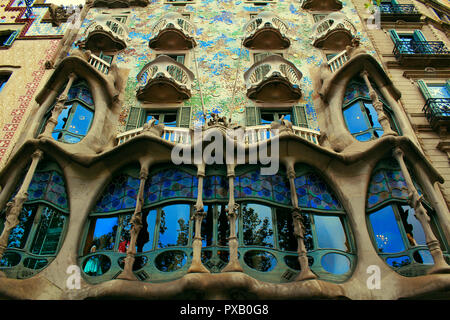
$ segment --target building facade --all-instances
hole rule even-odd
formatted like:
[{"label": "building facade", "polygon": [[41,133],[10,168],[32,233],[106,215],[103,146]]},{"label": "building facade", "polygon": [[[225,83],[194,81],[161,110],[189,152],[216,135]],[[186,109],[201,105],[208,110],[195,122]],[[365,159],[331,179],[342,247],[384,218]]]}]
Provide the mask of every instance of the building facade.
[{"label": "building facade", "polygon": [[[67,10],[42,4],[24,5],[31,10],[46,6],[52,24],[59,25],[56,39],[41,39],[55,50],[39,60],[43,80],[31,81],[36,91],[26,92],[5,78],[0,97],[11,100],[11,108],[18,104],[8,89],[33,101],[15,139],[7,146],[0,179],[0,219],[0,297],[24,299],[75,299],[120,297],[155,299],[189,298],[194,299],[360,299],[449,298],[450,220],[448,208],[446,129],[449,114],[448,77],[450,56],[445,4],[423,1],[367,3],[359,0],[250,1],[90,0],[72,16]],[[1,59],[13,60],[13,45]],[[42,17],[32,20],[37,27],[48,22]]]}]

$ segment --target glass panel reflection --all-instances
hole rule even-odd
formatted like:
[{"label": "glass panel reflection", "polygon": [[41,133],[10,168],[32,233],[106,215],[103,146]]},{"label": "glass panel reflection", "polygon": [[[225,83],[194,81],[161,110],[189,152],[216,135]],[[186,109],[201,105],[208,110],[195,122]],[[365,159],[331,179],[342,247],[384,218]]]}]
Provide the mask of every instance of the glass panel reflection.
[{"label": "glass panel reflection", "polygon": [[353,104],[343,112],[346,123],[349,130],[351,134],[358,133],[364,131],[368,129],[368,126],[366,122],[365,116],[361,110],[361,108],[359,102],[357,102]]},{"label": "glass panel reflection", "polygon": [[37,209],[36,207],[32,207],[24,206],[19,216],[19,222],[17,226],[11,231],[8,240],[8,248],[18,248],[23,249],[27,240],[30,231],[32,226]]},{"label": "glass panel reflection", "polygon": [[185,253],[181,251],[166,251],[157,256],[155,260],[155,265],[160,271],[167,272],[172,272],[178,270],[183,267],[186,263],[187,259],[187,257]]},{"label": "glass panel reflection", "polygon": [[159,238],[158,247],[163,248],[171,246],[185,246],[188,244],[189,232],[190,205],[186,204],[179,204],[175,205],[166,206],[161,209],[160,218]]},{"label": "glass panel reflection", "polygon": [[259,271],[264,272],[268,272],[274,269],[276,265],[277,262],[275,256],[268,252],[264,251],[260,251],[252,250],[253,251],[248,251],[244,256],[244,260],[247,265],[252,268]]},{"label": "glass panel reflection", "polygon": [[411,264],[411,259],[407,256],[400,256],[402,257],[387,258],[386,260],[387,264],[395,268],[398,268]]},{"label": "glass panel reflection", "polygon": [[92,256],[85,260],[84,267],[83,265],[83,270],[87,275],[92,276],[100,276],[107,272],[110,269],[111,265],[111,261],[108,256],[100,254],[97,254]]},{"label": "glass panel reflection", "polygon": [[[149,210],[145,221],[147,225],[147,228],[142,230],[141,231],[138,238],[138,251],[141,252],[146,252],[152,250],[153,248],[154,232],[156,224],[157,212],[156,210]],[[144,245],[140,245],[143,241]]]},{"label": "glass panel reflection", "polygon": [[328,253],[322,257],[321,262],[322,266],[327,272],[335,274],[343,274],[349,271],[350,269],[350,263],[349,259],[345,256],[340,254],[332,253]]},{"label": "glass panel reflection", "polygon": [[111,250],[114,248],[117,229],[118,227],[118,217],[112,217],[108,218],[98,218],[92,221],[93,225],[94,223],[95,228],[93,233],[92,244],[91,249],[90,247],[90,252],[93,252],[101,250]]},{"label": "glass panel reflection", "polygon": [[243,239],[245,245],[252,245],[269,247],[273,247],[273,240],[272,217],[272,211],[270,207],[262,205],[256,204],[244,204],[242,208],[243,232]]},{"label": "glass panel reflection", "polygon": [[399,206],[398,207],[402,223],[408,239],[410,246],[426,245],[426,241],[424,232],[421,223],[416,219],[414,209],[407,205]]},{"label": "glass panel reflection", "polygon": [[373,213],[369,216],[378,249],[380,252],[387,253],[393,253],[403,251],[405,250],[405,248],[395,216],[392,206],[387,206]]},{"label": "glass panel reflection", "polygon": [[279,240],[278,241],[279,248],[284,251],[297,251],[297,240],[294,234],[294,231],[291,210],[289,209],[283,209],[277,208],[276,211],[277,226],[278,236]]},{"label": "glass panel reflection", "polygon": [[48,207],[43,207],[41,214],[40,219],[39,225],[36,232],[32,246],[32,253],[37,254],[50,255],[55,254],[57,249],[65,221],[65,216],[55,210]]},{"label": "glass panel reflection", "polygon": [[348,241],[340,218],[335,216],[328,216],[314,215],[315,227],[317,235],[318,247],[326,249],[337,249],[342,250],[347,252],[350,251],[348,247]]}]

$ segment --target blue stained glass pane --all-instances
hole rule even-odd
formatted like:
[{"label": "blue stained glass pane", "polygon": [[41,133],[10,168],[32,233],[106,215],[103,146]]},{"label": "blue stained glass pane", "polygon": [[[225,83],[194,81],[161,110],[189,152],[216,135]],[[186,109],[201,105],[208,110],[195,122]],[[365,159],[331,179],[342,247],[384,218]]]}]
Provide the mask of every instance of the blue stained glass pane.
[{"label": "blue stained glass pane", "polygon": [[355,137],[357,140],[363,142],[371,140],[372,136],[372,134],[370,133],[366,133],[361,135],[355,136]]},{"label": "blue stained glass pane", "polygon": [[161,212],[161,216],[159,232],[159,236],[158,247],[163,248],[173,246],[186,246],[188,242],[189,233],[190,205],[186,204],[179,204],[167,206],[162,208]]},{"label": "blue stained glass pane", "polygon": [[94,104],[93,102],[92,95],[90,91],[87,87],[82,87],[80,91],[78,96],[80,100],[81,100],[87,104],[92,106]]},{"label": "blue stained glass pane", "polygon": [[375,238],[376,243],[378,248],[380,252],[387,253],[394,253],[404,251],[405,247],[393,209],[391,206],[387,206],[373,213],[369,216]]},{"label": "blue stained glass pane", "polygon": [[72,107],[72,105],[68,105],[66,109],[63,109],[59,116],[57,120],[58,122],[55,127],[54,130],[60,130],[64,128],[67,122],[69,113]]},{"label": "blue stained glass pane", "polygon": [[343,111],[344,117],[348,128],[351,134],[353,134],[361,132],[366,130],[369,129],[368,125],[366,121],[365,116],[361,110],[361,108],[359,102],[354,102],[350,107]]}]

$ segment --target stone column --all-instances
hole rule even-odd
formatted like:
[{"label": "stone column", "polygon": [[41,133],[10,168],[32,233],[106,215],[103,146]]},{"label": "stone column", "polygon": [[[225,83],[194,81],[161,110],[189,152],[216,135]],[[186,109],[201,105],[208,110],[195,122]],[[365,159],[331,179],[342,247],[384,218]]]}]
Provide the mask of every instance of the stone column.
[{"label": "stone column", "polygon": [[304,242],[304,238],[305,228],[303,222],[303,215],[299,206],[298,205],[298,200],[294,181],[296,176],[294,168],[294,163],[288,160],[286,164],[287,173],[290,185],[291,196],[291,200],[293,208],[292,215],[293,220],[294,234],[297,240],[297,247],[298,259],[300,266],[301,271],[299,275],[295,278],[295,281],[300,281],[312,279],[316,279],[317,277],[310,269],[308,261],[307,252]]},{"label": "stone column", "polygon": [[19,216],[22,210],[24,202],[28,199],[28,195],[27,191],[39,162],[43,156],[43,152],[37,149],[31,156],[32,160],[31,164],[27,172],[20,188],[18,192],[15,197],[11,201],[6,204],[6,212],[5,214],[6,218],[4,228],[0,237],[0,260],[3,256],[3,254],[7,247],[10,233],[19,223]]},{"label": "stone column", "polygon": [[146,181],[148,177],[148,168],[142,165],[140,173],[140,184],[138,193],[137,198],[135,210],[129,222],[132,226],[130,232],[130,242],[127,251],[127,255],[125,259],[125,263],[124,268],[122,272],[116,279],[133,280],[138,280],[134,274],[132,269],[135,260],[136,252],[136,244],[137,238],[141,229],[143,225],[142,220],[142,208],[144,204],[144,190]]},{"label": "stone column", "polygon": [[202,201],[203,193],[203,181],[205,174],[205,164],[203,163],[198,165],[198,190],[197,201],[195,207],[194,212],[191,217],[192,220],[194,220],[194,228],[195,232],[194,239],[192,244],[193,250],[193,256],[191,264],[187,272],[190,273],[210,273],[210,271],[202,264],[201,259],[202,240],[201,231],[201,225],[203,218],[207,215],[204,211],[203,200]]},{"label": "stone column", "polygon": [[383,129],[384,133],[383,136],[387,136],[391,135],[394,136],[398,135],[396,132],[391,129],[389,120],[384,111],[383,103],[380,101],[376,92],[373,88],[368,77],[368,73],[365,69],[361,74],[369,90],[369,94],[372,100],[372,103],[376,111],[378,116],[378,120]]},{"label": "stone column", "polygon": [[422,200],[423,196],[420,196],[413,182],[410,174],[404,160],[404,154],[400,147],[396,147],[392,153],[398,162],[406,182],[409,193],[409,198],[410,206],[414,208],[415,216],[421,224],[425,234],[426,243],[432,256],[434,261],[434,266],[427,273],[450,273],[450,266],[446,263],[438,241],[431,228],[430,223],[430,218],[422,204]]},{"label": "stone column", "polygon": [[52,111],[51,116],[48,120],[45,127],[44,131],[40,134],[39,138],[44,137],[51,137],[53,131],[58,122],[58,118],[62,111],[67,108],[65,104],[68,98],[68,92],[76,78],[76,75],[73,73],[71,73],[67,84],[63,92],[57,97],[57,101]]},{"label": "stone column", "polygon": [[229,222],[230,231],[230,235],[228,239],[229,243],[229,262],[224,268],[221,272],[243,272],[238,259],[238,239],[236,233],[236,225],[239,214],[239,205],[235,201],[234,194],[235,164],[227,164],[227,176],[229,180],[229,201],[227,211],[227,215]]}]

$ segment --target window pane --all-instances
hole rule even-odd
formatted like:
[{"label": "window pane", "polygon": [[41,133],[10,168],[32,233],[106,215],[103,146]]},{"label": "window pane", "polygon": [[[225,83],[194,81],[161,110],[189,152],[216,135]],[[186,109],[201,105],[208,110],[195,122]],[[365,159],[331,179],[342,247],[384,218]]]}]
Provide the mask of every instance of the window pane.
[{"label": "window pane", "polygon": [[122,227],[120,235],[118,250],[118,252],[125,253],[126,253],[127,249],[128,249],[130,240],[131,238],[130,234],[131,226],[130,221],[132,216],[131,214],[127,214],[125,215],[121,215],[119,219],[120,223]]},{"label": "window pane", "polygon": [[372,138],[372,134],[370,133],[366,133],[361,135],[355,136],[355,137],[357,140],[362,142],[370,140]]},{"label": "window pane", "polygon": [[148,114],[147,113],[145,122],[148,123],[148,120],[149,122],[152,118],[156,120],[155,124],[159,124],[159,120],[160,116],[159,114]]},{"label": "window pane", "polygon": [[376,243],[378,248],[380,252],[387,253],[393,253],[398,252],[406,250],[405,249],[403,241],[395,216],[394,212],[391,206],[387,206],[371,214],[370,215],[370,220],[375,238]]},{"label": "window pane", "polygon": [[[229,224],[228,217],[227,219],[226,206],[224,205],[219,205],[218,208],[218,234],[217,245],[222,246],[227,246],[228,244],[228,238],[230,233]],[[237,230],[237,222],[236,224],[236,228]],[[236,235],[238,234],[236,230]]]},{"label": "window pane", "polygon": [[81,135],[86,135],[90,127],[91,121],[93,116],[93,112],[90,110],[80,105],[77,105],[75,112],[67,129],[70,132]]},{"label": "window pane", "polygon": [[8,248],[24,248],[27,241],[28,236],[33,223],[36,211],[36,207],[28,207],[24,206],[19,216],[19,223],[11,232],[8,239]]},{"label": "window pane", "polygon": [[164,114],[164,125],[166,126],[170,126],[175,127],[177,124],[177,118],[176,114]]},{"label": "window pane", "polygon": [[56,125],[54,130],[60,130],[64,128],[65,128],[69,115],[70,110],[71,112],[72,106],[73,105],[67,105],[67,108],[62,110],[62,111],[58,117],[57,121],[59,122]]},{"label": "window pane", "polygon": [[[203,218],[201,226],[201,230],[202,244],[203,247],[212,245],[213,237],[213,206],[204,206],[204,209],[207,215]],[[193,235],[195,235],[195,230],[193,230]]]},{"label": "window pane", "polygon": [[32,247],[32,252],[35,254],[39,254],[46,255],[55,254],[58,247],[59,242],[66,218],[59,212],[48,207],[43,207],[38,228],[35,235]]},{"label": "window pane", "polygon": [[161,248],[172,246],[185,246],[188,244],[189,232],[190,205],[184,204],[180,204],[163,207],[161,210],[160,223],[159,238],[158,247]]},{"label": "window pane", "polygon": [[274,120],[274,114],[272,113],[262,113],[261,116],[261,124],[271,124]]},{"label": "window pane", "polygon": [[348,241],[340,218],[335,216],[328,216],[314,215],[315,228],[317,235],[317,239],[319,248],[337,249],[349,252]]},{"label": "window pane", "polygon": [[357,102],[353,104],[343,112],[346,123],[349,130],[351,134],[358,133],[364,131],[368,129],[368,126],[364,115],[361,110],[360,106],[361,105]]},{"label": "window pane", "polygon": [[294,230],[293,225],[291,210],[278,208],[276,209],[277,229],[278,235],[279,241],[278,239],[279,249],[287,251],[297,251],[297,240],[294,234]]},{"label": "window pane", "polygon": [[243,223],[244,245],[253,245],[260,246],[273,247],[273,240],[272,217],[272,211],[270,207],[262,205],[256,204],[243,204],[243,213],[242,215]]},{"label": "window pane", "polygon": [[[141,231],[145,230],[141,230],[140,234],[138,239],[141,239],[141,233],[144,235],[145,233],[145,239],[142,240],[137,242],[143,242],[147,240],[140,251],[145,252],[149,251],[153,249],[153,242],[156,223],[157,214],[157,210],[150,210],[147,215],[146,220],[147,227],[146,231],[146,233]],[[138,249],[140,247],[139,243],[138,245]]]},{"label": "window pane", "polygon": [[426,241],[424,232],[421,224],[414,215],[415,213],[414,209],[407,205],[399,206],[399,211],[403,225],[405,231],[409,242],[410,246],[426,245]]},{"label": "window pane", "polygon": [[[98,218],[93,221],[95,227],[93,237],[93,244],[96,248],[96,251],[103,250],[111,250],[114,248],[117,229],[118,227],[118,217],[113,217],[109,218]],[[92,247],[91,250],[92,253]]]},{"label": "window pane", "polygon": [[378,115],[375,109],[371,103],[364,103],[364,105],[368,118],[370,125],[373,128],[382,128],[378,120]]}]

